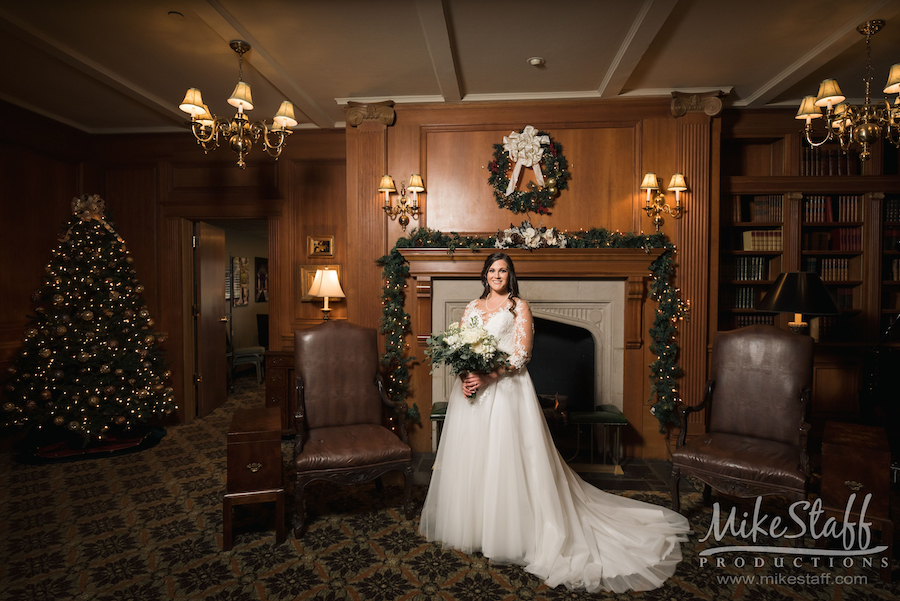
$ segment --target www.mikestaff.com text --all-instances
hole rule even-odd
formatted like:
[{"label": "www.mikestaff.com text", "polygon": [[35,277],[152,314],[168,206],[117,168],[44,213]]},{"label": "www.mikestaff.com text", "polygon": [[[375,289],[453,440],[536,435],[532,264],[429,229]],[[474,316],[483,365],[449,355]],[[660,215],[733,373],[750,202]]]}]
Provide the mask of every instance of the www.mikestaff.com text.
[{"label": "www.mikestaff.com text", "polygon": [[768,575],[721,575],[716,577],[717,583],[725,585],[741,584],[748,585],[771,585],[794,586],[802,585],[813,586],[846,585],[864,585],[868,583],[866,575],[833,575],[828,573],[814,574],[779,574]]}]

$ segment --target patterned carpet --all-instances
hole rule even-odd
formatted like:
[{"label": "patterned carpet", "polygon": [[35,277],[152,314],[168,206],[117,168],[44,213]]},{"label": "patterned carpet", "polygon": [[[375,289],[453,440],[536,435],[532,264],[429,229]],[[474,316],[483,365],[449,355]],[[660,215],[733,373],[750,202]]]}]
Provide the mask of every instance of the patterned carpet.
[{"label": "patterned carpet", "polygon": [[[310,529],[302,539],[275,545],[273,504],[236,507],[234,550],[221,551],[221,505],[225,482],[225,434],[234,408],[262,405],[262,393],[252,378],[238,378],[234,395],[208,417],[171,429],[158,445],[134,454],[47,465],[22,465],[9,453],[0,454],[0,599],[20,601],[47,600],[150,601],[162,600],[273,601],[300,599],[341,600],[571,600],[613,597],[549,588],[517,566],[495,566],[479,555],[469,556],[427,543],[417,534],[417,519],[406,521],[398,510],[402,488],[388,485],[380,495],[371,484],[350,488],[314,483],[309,489]],[[703,565],[699,553],[708,545],[697,540],[708,531],[712,511],[699,503],[699,494],[686,495],[681,506],[697,532],[683,548],[685,558],[672,578],[659,590],[620,597],[654,600],[797,599],[889,600],[900,594],[900,586],[882,583],[873,567],[814,567],[809,560],[794,568],[790,556],[780,555],[787,567],[777,567],[771,554],[746,556],[743,568],[734,554],[724,554],[723,566]],[[660,493],[621,493],[666,506],[669,496]],[[286,471],[290,469],[290,443],[283,444]],[[856,584],[835,584],[836,578],[857,577]],[[415,503],[420,507],[426,490],[417,486]],[[755,556],[760,556],[766,565],[754,568]],[[740,543],[728,537],[717,545]]]}]

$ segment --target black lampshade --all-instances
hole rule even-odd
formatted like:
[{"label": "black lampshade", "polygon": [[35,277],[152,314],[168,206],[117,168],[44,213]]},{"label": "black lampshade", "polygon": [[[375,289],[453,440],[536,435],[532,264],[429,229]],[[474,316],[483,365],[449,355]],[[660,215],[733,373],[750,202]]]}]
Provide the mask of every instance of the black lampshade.
[{"label": "black lampshade", "polygon": [[840,313],[834,300],[818,274],[811,272],[792,272],[780,274],[756,307],[756,311],[794,313],[808,315],[835,315]]}]

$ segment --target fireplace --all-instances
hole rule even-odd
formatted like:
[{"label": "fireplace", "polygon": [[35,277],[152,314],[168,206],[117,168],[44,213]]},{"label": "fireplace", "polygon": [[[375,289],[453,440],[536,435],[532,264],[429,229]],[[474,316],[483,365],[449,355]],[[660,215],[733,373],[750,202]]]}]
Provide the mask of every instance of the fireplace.
[{"label": "fireplace", "polygon": [[[536,317],[587,329],[594,341],[594,404],[610,404],[622,409],[628,421],[628,428],[622,433],[625,456],[641,456],[648,437],[658,440],[658,422],[650,413],[646,401],[650,396],[648,364],[653,360],[646,346],[649,341],[647,329],[652,321],[655,304],[647,297],[647,284],[650,278],[648,267],[663,251],[656,249],[572,249],[507,250],[514,260],[523,298],[528,300]],[[425,416],[430,412],[433,403],[449,397],[449,379],[441,374],[429,375],[429,366],[423,353],[427,336],[460,318],[467,302],[481,294],[482,288],[478,280],[487,249],[479,251],[456,249],[452,254],[441,248],[410,248],[399,250],[408,263],[411,279],[405,304],[411,320],[413,338],[410,353],[418,358],[419,365],[411,369],[411,399]],[[420,448],[432,447],[431,427],[411,432],[411,441]]]},{"label": "fireplace", "polygon": [[[578,387],[580,397],[577,401],[581,410],[591,410],[595,405],[610,404],[623,409],[624,338],[625,282],[620,280],[571,280],[519,280],[520,295],[529,302],[536,324],[536,342],[548,344],[550,348],[537,347],[533,359],[528,368],[539,394],[552,394],[564,391],[550,389],[561,374],[552,372],[564,368],[567,362],[571,368],[575,362],[560,360],[558,349],[577,355],[582,380]],[[435,280],[432,286],[432,321],[435,330],[445,329],[452,322],[459,321],[468,302],[482,293],[483,287],[479,280]],[[437,368],[432,375],[432,402],[447,401],[453,381],[445,369]],[[589,345],[591,365],[584,365],[584,356]],[[589,372],[585,383],[584,372]]]}]

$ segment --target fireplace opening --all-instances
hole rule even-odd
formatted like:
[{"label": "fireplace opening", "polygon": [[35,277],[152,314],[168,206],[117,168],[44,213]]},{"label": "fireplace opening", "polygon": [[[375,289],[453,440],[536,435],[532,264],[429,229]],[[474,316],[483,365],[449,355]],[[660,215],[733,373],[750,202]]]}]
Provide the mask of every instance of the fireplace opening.
[{"label": "fireplace opening", "polygon": [[574,445],[571,428],[565,426],[564,412],[593,410],[595,396],[595,342],[590,332],[583,328],[561,322],[534,317],[535,333],[531,360],[527,367],[532,379],[551,433],[558,448],[567,450]]},{"label": "fireplace opening", "polygon": [[531,360],[527,367],[539,396],[558,396],[566,399],[566,411],[592,411],[595,396],[594,383],[595,356],[594,339],[588,330],[570,324],[534,317],[535,334]]}]

